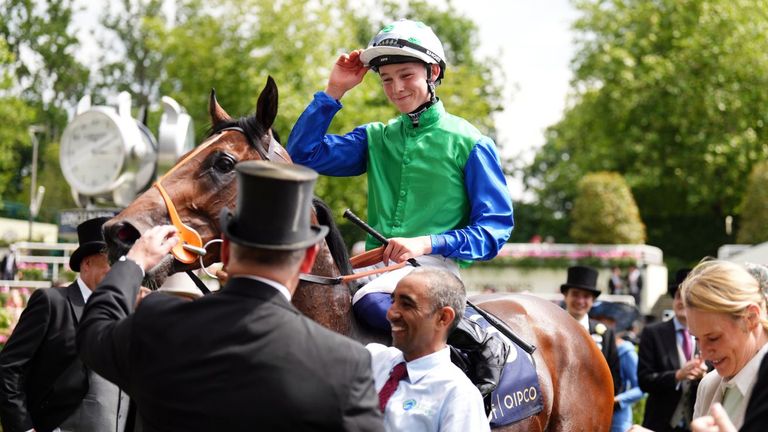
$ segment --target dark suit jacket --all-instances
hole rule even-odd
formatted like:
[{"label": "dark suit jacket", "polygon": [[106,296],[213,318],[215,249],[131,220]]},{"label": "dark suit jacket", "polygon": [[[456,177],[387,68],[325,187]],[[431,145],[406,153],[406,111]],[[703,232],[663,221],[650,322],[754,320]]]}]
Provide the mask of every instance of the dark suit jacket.
[{"label": "dark suit jacket", "polygon": [[325,328],[304,316],[274,288],[253,279],[233,277],[220,292],[192,301],[155,293],[144,298],[135,313],[131,314],[142,276],[140,267],[129,261],[116,263],[89,300],[78,333],[78,346],[86,364],[100,374],[125,389],[137,404],[146,431],[299,431],[384,430],[372,379],[370,355],[360,344]]},{"label": "dark suit jacket", "polygon": [[758,377],[749,400],[746,410],[744,423],[739,431],[742,432],[764,432],[768,424],[768,356],[765,356],[758,372]]},{"label": "dark suit jacket", "polygon": [[600,323],[595,320],[589,319],[589,333],[597,343],[599,343],[602,352],[608,364],[613,379],[614,389],[614,395],[618,394],[621,386],[620,371],[620,364],[617,347],[615,341],[615,334],[609,327],[602,335],[598,335],[596,331],[596,325]]},{"label": "dark suit jacket", "polygon": [[60,425],[79,405],[88,388],[87,372],[78,357],[75,342],[75,334],[77,322],[83,310],[84,302],[76,282],[65,288],[38,289],[32,295],[4,349],[0,353],[0,416],[4,432],[25,431],[33,427],[39,431],[50,430]]},{"label": "dark suit jacket", "polygon": [[[13,253],[9,252],[4,256],[0,262],[0,271],[1,273],[0,278],[7,280],[13,280],[18,270],[17,264]],[[10,265],[10,268],[6,268],[8,265],[8,260],[13,260]]]},{"label": "dark suit jacket", "polygon": [[[678,384],[674,376],[676,371],[681,367],[673,319],[665,322],[651,324],[646,327],[641,336],[638,357],[638,379],[640,388],[648,394],[643,426],[658,432],[671,431],[669,423],[682,395],[682,387],[678,388]],[[697,389],[699,382],[692,382],[689,412],[692,413]]]}]

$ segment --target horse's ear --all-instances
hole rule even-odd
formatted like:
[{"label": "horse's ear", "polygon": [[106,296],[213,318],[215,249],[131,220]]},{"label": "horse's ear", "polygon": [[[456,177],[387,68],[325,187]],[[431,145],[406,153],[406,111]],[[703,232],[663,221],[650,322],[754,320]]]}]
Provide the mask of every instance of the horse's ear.
[{"label": "horse's ear", "polygon": [[271,76],[268,76],[266,84],[259,97],[257,104],[256,116],[259,123],[261,125],[266,129],[271,128],[277,115],[278,103],[278,90],[275,82]]},{"label": "horse's ear", "polygon": [[212,124],[215,127],[220,124],[226,122],[231,121],[231,117],[229,115],[218,103],[216,97],[215,89],[212,89],[210,94],[209,103],[209,113],[211,118]]}]

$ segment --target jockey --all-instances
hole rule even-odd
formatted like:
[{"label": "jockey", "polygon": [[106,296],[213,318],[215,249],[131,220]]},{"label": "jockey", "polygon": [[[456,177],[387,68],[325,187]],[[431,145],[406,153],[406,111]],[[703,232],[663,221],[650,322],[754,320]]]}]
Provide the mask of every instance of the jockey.
[{"label": "jockey", "polygon": [[[440,267],[459,276],[459,262],[493,259],[509,237],[514,226],[512,203],[494,142],[462,118],[449,114],[436,94],[436,88],[445,76],[446,64],[442,43],[428,26],[419,21],[399,20],[383,28],[372,40],[367,49],[340,55],[334,65],[324,92],[318,92],[298,120],[289,137],[287,148],[294,163],[305,165],[324,175],[355,176],[368,172],[368,223],[390,240],[377,267],[414,258],[422,265]],[[345,93],[359,84],[369,69],[379,74],[385,94],[401,114],[387,123],[375,122],[360,126],[345,135],[326,134],[334,115],[342,108],[340,101]],[[356,316],[371,326],[386,331],[391,330],[385,312],[391,306],[391,294],[400,279],[414,269],[410,265],[375,278],[355,292],[353,302]],[[369,249],[382,245],[369,236],[365,247]]]}]

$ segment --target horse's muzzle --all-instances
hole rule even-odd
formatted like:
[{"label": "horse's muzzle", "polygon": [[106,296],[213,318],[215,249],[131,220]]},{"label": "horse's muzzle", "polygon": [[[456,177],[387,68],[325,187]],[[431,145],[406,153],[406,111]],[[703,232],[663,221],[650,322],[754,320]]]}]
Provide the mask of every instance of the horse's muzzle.
[{"label": "horse's muzzle", "polygon": [[113,262],[125,255],[132,246],[139,238],[141,234],[134,226],[127,222],[123,221],[115,221],[117,222],[105,224],[104,230],[104,234],[107,247],[109,260]]}]

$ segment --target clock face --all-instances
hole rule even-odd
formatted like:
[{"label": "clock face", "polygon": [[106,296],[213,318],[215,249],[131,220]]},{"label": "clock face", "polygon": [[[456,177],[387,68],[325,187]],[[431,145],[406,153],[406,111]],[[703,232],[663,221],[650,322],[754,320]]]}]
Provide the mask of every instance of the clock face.
[{"label": "clock face", "polygon": [[126,146],[123,135],[117,121],[117,116],[96,110],[90,110],[76,116],[66,128],[62,136],[60,152],[61,169],[66,179],[73,188],[84,195],[93,195],[108,192],[120,173],[123,167]]}]

